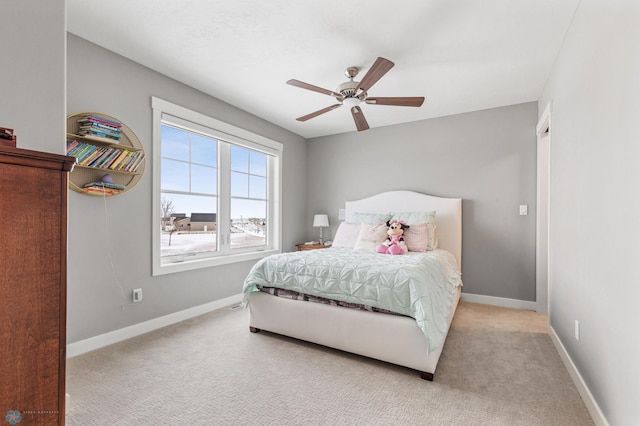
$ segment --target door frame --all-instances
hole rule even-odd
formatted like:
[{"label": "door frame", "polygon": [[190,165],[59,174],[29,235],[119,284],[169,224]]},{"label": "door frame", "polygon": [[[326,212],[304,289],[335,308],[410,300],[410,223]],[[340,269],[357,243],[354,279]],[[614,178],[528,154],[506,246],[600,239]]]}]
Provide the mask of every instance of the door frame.
[{"label": "door frame", "polygon": [[[536,128],[536,194],[537,198],[536,211],[536,311],[542,313],[549,314],[550,298],[551,279],[550,274],[551,250],[550,243],[551,215],[551,142],[552,138],[551,133],[551,102],[549,102],[541,115]],[[540,175],[541,171],[539,167],[541,161],[540,154],[540,142],[544,137],[548,137],[546,156],[546,162],[547,166],[546,173],[546,200],[541,200]],[[546,257],[546,269],[542,277],[538,270],[538,266],[544,257]],[[542,209],[546,209],[546,227],[541,224],[541,217]],[[544,240],[542,239],[543,233],[546,233],[546,239]],[[541,245],[546,240],[546,247]]]}]

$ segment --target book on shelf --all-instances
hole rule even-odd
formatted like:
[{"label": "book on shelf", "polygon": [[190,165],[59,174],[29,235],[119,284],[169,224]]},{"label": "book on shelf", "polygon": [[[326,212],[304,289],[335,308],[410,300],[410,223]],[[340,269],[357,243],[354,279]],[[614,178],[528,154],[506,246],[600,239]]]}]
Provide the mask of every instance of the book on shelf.
[{"label": "book on shelf", "polygon": [[68,140],[67,143],[67,151],[66,149],[67,155],[72,155],[70,154],[79,144],[80,143],[76,140]]},{"label": "book on shelf", "polygon": [[86,159],[85,158],[93,152],[93,151],[98,148],[94,145],[88,144],[84,144],[83,148],[75,155],[78,161],[78,165],[79,164]]},{"label": "book on shelf", "polygon": [[76,160],[79,156],[80,152],[84,150],[86,148],[84,145],[78,144],[77,145],[67,150],[67,155],[70,156],[76,157]]},{"label": "book on shelf", "polygon": [[134,172],[138,172],[137,171],[139,167],[143,162],[145,158],[144,155],[144,153],[137,158],[135,162],[131,167]]},{"label": "book on shelf", "polygon": [[104,163],[112,153],[115,148],[109,148],[105,147],[102,151],[101,155],[91,164],[92,167],[103,168],[104,168]]},{"label": "book on shelf", "polygon": [[88,114],[90,115],[83,116],[77,120],[78,126],[78,135],[89,140],[111,144],[118,144],[122,136],[122,124],[116,121],[112,120],[93,114]]},{"label": "book on shelf", "polygon": [[95,156],[97,152],[97,147],[95,146],[88,146],[86,150],[78,157],[78,164],[81,165],[87,165],[87,162]]},{"label": "book on shelf", "polygon": [[122,151],[115,160],[109,167],[110,168],[108,169],[117,170],[120,165],[124,160],[133,151]]},{"label": "book on shelf", "polygon": [[120,165],[120,169],[124,171],[130,171],[130,169],[129,167],[133,160],[136,156],[137,154],[135,153],[130,154],[132,155],[127,156]]},{"label": "book on shelf", "polygon": [[95,129],[91,128],[87,129],[79,128],[78,135],[82,136],[103,137],[108,139],[112,139],[117,140],[121,139],[122,135],[117,133],[106,131],[102,129]]},{"label": "book on shelf", "polygon": [[78,129],[79,132],[92,132],[98,134],[102,133],[112,135],[116,137],[120,137],[123,131],[120,129],[91,122],[92,123],[79,123],[81,124]]},{"label": "book on shelf", "polygon": [[92,121],[100,123],[118,128],[119,128],[123,127],[121,123],[117,121],[108,119],[104,117],[93,114],[88,115],[82,117],[82,118],[78,120],[78,122],[87,121]]},{"label": "book on shelf", "polygon": [[101,155],[104,153],[105,149],[104,147],[96,147],[96,149],[82,162],[82,166],[83,165],[91,167],[95,167],[94,165]]},{"label": "book on shelf", "polygon": [[86,187],[82,188],[83,192],[92,194],[103,195],[115,195],[120,193],[124,191],[123,190],[107,188],[102,186],[88,186],[90,187]]},{"label": "book on shelf", "polygon": [[96,129],[100,130],[100,129],[109,131],[115,133],[121,133],[122,129],[114,126],[94,121],[88,120],[79,120],[78,123],[80,124],[79,129]]},{"label": "book on shelf", "polygon": [[106,189],[122,190],[126,189],[126,186],[109,182],[105,182],[102,181],[98,182],[91,182],[84,185],[84,188],[99,187],[108,188]]},{"label": "book on shelf", "polygon": [[109,155],[113,148],[103,147],[100,149],[100,153],[97,158],[95,158],[93,162],[91,164],[92,167],[102,167],[99,165],[101,165],[105,158]]},{"label": "book on shelf", "polygon": [[117,139],[106,137],[94,135],[86,134],[81,134],[77,135],[81,137],[86,139],[104,143],[113,144],[118,144],[119,140]]},{"label": "book on shelf", "polygon": [[144,159],[144,153],[141,151],[137,151],[134,155],[124,167],[124,170],[127,171],[135,173],[140,165]]},{"label": "book on shelf", "polygon": [[122,152],[122,150],[116,149],[114,149],[112,153],[105,160],[101,166],[103,168],[108,169]]},{"label": "book on shelf", "polygon": [[80,152],[87,145],[77,140],[72,139],[68,139],[70,140],[67,140],[67,149],[66,151],[67,155],[74,156],[77,158],[77,153]]},{"label": "book on shelf", "polygon": [[114,151],[114,148],[106,148],[100,156],[98,157],[93,165],[93,167],[104,168],[104,164]]}]

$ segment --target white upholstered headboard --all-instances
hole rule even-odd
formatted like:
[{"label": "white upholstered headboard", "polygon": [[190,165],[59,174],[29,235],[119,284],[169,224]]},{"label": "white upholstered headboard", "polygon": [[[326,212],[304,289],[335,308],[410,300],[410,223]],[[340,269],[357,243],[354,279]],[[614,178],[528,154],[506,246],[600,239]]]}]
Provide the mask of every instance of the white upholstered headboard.
[{"label": "white upholstered headboard", "polygon": [[389,191],[356,201],[347,201],[345,207],[345,218],[348,223],[355,212],[368,213],[379,213],[421,211],[436,211],[436,230],[438,241],[438,247],[450,251],[456,258],[461,267],[462,237],[462,200],[458,198],[445,198],[409,191]]}]

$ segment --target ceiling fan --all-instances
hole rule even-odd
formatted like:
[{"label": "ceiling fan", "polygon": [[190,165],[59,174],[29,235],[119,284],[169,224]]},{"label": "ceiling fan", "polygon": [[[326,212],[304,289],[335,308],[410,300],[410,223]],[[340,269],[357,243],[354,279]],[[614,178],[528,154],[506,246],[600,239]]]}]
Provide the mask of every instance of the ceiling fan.
[{"label": "ceiling fan", "polygon": [[290,85],[328,95],[336,98],[339,103],[330,106],[297,118],[296,120],[303,122],[340,107],[344,105],[350,108],[357,130],[362,131],[370,128],[363,114],[359,104],[363,102],[372,105],[402,106],[419,107],[423,104],[425,97],[369,97],[367,91],[383,76],[394,66],[394,63],[379,56],[370,69],[359,82],[353,80],[359,72],[359,68],[355,67],[350,67],[346,69],[345,74],[350,80],[339,85],[336,91],[327,90],[316,86],[293,79],[285,82]]}]

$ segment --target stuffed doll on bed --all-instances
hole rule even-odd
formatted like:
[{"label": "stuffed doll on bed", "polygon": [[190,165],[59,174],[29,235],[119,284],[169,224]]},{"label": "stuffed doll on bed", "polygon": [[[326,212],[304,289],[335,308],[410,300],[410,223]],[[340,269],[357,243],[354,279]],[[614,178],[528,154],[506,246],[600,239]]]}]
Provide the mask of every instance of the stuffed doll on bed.
[{"label": "stuffed doll on bed", "polygon": [[378,246],[376,251],[379,253],[386,254],[400,255],[405,254],[408,250],[403,237],[404,231],[410,227],[403,221],[399,221],[394,219],[386,222],[388,228],[387,233],[388,237],[383,243]]}]

